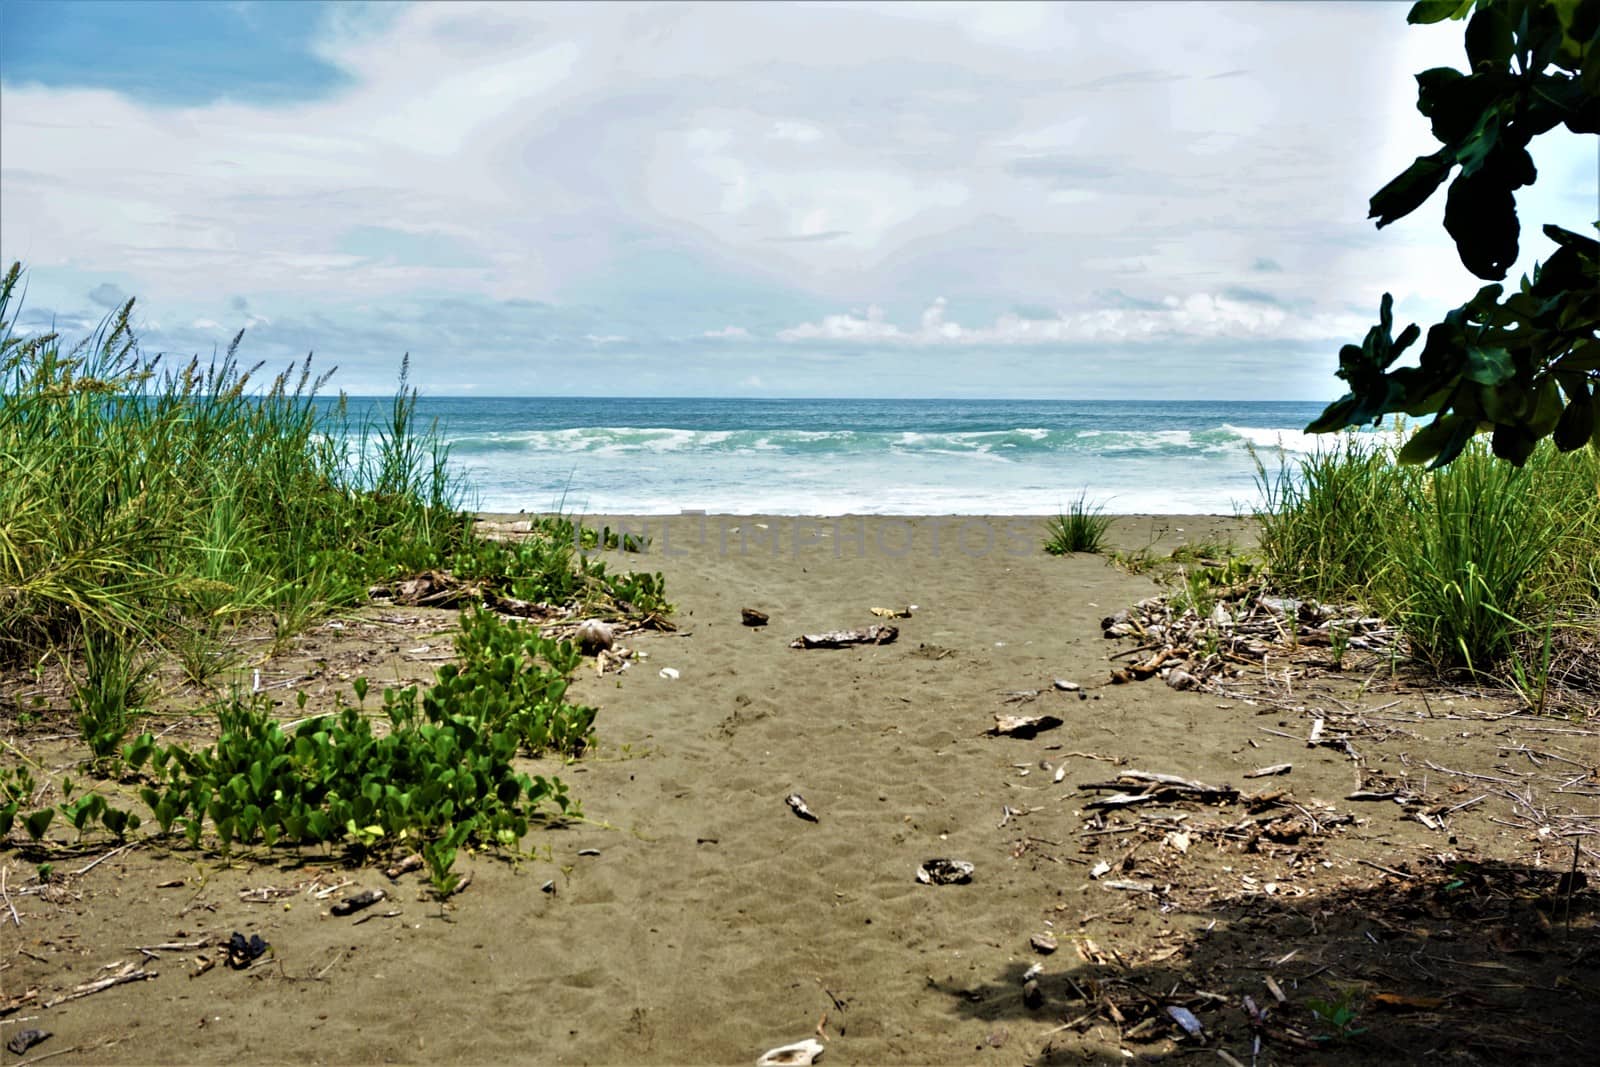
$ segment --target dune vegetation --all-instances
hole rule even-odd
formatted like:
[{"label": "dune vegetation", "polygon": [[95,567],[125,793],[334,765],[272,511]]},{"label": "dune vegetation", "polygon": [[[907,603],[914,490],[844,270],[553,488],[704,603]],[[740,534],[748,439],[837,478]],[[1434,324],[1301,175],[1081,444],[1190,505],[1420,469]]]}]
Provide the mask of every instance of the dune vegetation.
[{"label": "dune vegetation", "polygon": [[[128,302],[91,336],[69,346],[56,334],[15,331],[24,272],[14,264],[0,283],[0,672],[55,678],[86,749],[82,766],[102,782],[132,782],[164,833],[177,827],[197,846],[204,832],[220,843],[342,843],[369,853],[422,843],[441,892],[449,887],[447,858],[468,839],[515,846],[540,805],[570,806],[561,783],[521,773],[512,760],[519,753],[580,752],[591,736],[594,712],[565,702],[566,680],[578,662],[571,644],[542,638],[486,611],[467,615],[457,644],[461,662],[443,667],[432,689],[384,694],[389,731],[375,737],[368,719],[350,707],[282,729],[260,697],[231,684],[261,662],[263,645],[239,640],[266,627],[268,657],[314,621],[365,602],[372,586],[428,572],[451,574],[474,587],[578,613],[645,616],[669,612],[658,575],[615,573],[585,553],[598,539],[561,516],[531,519],[529,535],[516,543],[481,539],[435,429],[419,425],[403,362],[398,391],[381,418],[358,418],[347,395],[320,396],[330,374],[314,374],[310,356],[266,381],[237,360],[242,333],[219,359],[172,364],[139,351]],[[38,768],[14,748],[0,767],[0,838],[19,822],[40,842],[58,812],[81,833],[98,825],[121,838],[142,822],[126,790],[78,792],[64,780],[58,805],[39,807]],[[143,713],[174,693],[156,691],[158,670],[177,665],[180,683],[217,717],[217,742],[203,753],[163,744],[139,729]],[[0,692],[0,712],[31,716],[41,709],[11,706]]]},{"label": "dune vegetation", "polygon": [[1600,679],[1591,665],[1600,639],[1600,454],[1590,447],[1563,454],[1549,442],[1540,443],[1520,469],[1497,458],[1483,439],[1469,444],[1449,466],[1433,470],[1400,461],[1405,429],[1389,434],[1338,435],[1316,454],[1259,475],[1264,501],[1258,513],[1261,551],[1276,588],[1324,601],[1360,603],[1400,625],[1413,657],[1442,672],[1459,672],[1512,684],[1541,709],[1553,686],[1597,693]]}]

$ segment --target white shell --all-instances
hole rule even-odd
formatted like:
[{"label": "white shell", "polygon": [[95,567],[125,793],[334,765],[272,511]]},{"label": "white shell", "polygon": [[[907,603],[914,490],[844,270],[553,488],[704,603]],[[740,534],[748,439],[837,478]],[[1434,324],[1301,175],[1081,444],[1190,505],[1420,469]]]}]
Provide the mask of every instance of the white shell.
[{"label": "white shell", "polygon": [[826,1048],[816,1039],[807,1039],[800,1042],[772,1049],[763,1054],[756,1062],[756,1067],[790,1067],[790,1065],[805,1065],[814,1064],[823,1054]]}]

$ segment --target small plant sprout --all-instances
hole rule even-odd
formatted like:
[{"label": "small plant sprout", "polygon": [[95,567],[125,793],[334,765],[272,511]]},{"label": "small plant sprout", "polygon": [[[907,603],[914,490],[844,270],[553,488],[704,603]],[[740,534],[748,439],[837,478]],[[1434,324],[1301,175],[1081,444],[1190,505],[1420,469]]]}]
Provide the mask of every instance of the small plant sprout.
[{"label": "small plant sprout", "polygon": [[1335,997],[1324,999],[1308,998],[1306,1004],[1325,1032],[1316,1035],[1318,1040],[1328,1042],[1343,1040],[1366,1033],[1366,1027],[1357,1027],[1358,1010],[1355,1005],[1357,991],[1353,988],[1346,988]]},{"label": "small plant sprout", "polygon": [[1335,624],[1329,627],[1330,650],[1331,666],[1333,670],[1341,672],[1344,668],[1344,660],[1348,650],[1351,633],[1349,625]]}]

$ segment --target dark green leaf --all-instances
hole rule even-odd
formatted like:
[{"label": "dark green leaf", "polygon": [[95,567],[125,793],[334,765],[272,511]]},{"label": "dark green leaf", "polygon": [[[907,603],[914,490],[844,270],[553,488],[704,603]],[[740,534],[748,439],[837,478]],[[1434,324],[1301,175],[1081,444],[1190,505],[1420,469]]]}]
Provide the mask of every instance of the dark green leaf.
[{"label": "dark green leaf", "polygon": [[1495,386],[1512,378],[1516,372],[1509,354],[1505,349],[1470,346],[1466,349],[1467,363],[1463,376],[1469,380],[1487,386]]},{"label": "dark green leaf", "polygon": [[1481,278],[1495,280],[1504,278],[1507,268],[1517,259],[1520,228],[1516,213],[1515,199],[1510,189],[1491,170],[1481,170],[1475,174],[1458,176],[1450,185],[1443,224],[1454,240],[1463,265]]},{"label": "dark green leaf", "polygon": [[24,824],[32,840],[39,841],[44,835],[53,819],[55,808],[44,808],[25,817]]},{"label": "dark green leaf", "polygon": [[1534,393],[1531,416],[1527,422],[1527,429],[1537,438],[1542,438],[1552,433],[1559,422],[1563,411],[1561,395],[1555,379],[1546,377]]},{"label": "dark green leaf", "polygon": [[1472,8],[1473,0],[1418,0],[1409,11],[1407,18],[1408,23],[1415,25],[1436,23],[1449,19],[1462,19]]},{"label": "dark green leaf", "polygon": [[1511,20],[1504,7],[1497,5],[1485,5],[1479,7],[1470,18],[1465,33],[1465,41],[1468,58],[1475,69],[1480,64],[1487,63],[1498,69],[1506,67],[1512,54],[1513,40]]},{"label": "dark green leaf", "polygon": [[1589,441],[1596,431],[1595,411],[1593,402],[1586,398],[1569,402],[1554,431],[1554,440],[1558,448],[1564,452],[1571,452],[1581,447]]},{"label": "dark green leaf", "polygon": [[[1467,75],[1451,68],[1434,68],[1416,75],[1418,86],[1418,110],[1429,118],[1434,137],[1445,145],[1458,149],[1470,135],[1487,129],[1485,115],[1498,110],[1499,102],[1507,97],[1517,84],[1508,75],[1483,72]],[[1491,119],[1497,130],[1499,122]]]},{"label": "dark green leaf", "polygon": [[1381,228],[1409,214],[1426,201],[1449,176],[1453,164],[1444,150],[1429,156],[1418,157],[1407,169],[1372,196],[1369,203],[1369,218],[1377,218],[1377,227]]},{"label": "dark green leaf", "polygon": [[1504,424],[1497,424],[1492,436],[1492,448],[1494,455],[1513,464],[1517,467],[1522,467],[1533,452],[1538,439],[1526,429],[1520,426]]}]

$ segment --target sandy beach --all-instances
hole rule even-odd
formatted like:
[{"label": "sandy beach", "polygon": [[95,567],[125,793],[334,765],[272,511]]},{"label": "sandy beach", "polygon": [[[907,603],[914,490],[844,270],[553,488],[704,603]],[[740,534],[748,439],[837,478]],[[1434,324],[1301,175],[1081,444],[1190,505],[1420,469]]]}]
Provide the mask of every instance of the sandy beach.
[{"label": "sandy beach", "polygon": [[[1300,1034],[1315,1028],[1308,998],[1389,993],[1421,1004],[1371,1020],[1364,1035],[1268,1041],[1259,1063],[1401,1063],[1426,1040],[1490,1063],[1531,1039],[1510,1021],[1540,1002],[1539,1063],[1584,1062],[1583,993],[1600,987],[1590,891],[1568,897],[1579,940],[1553,936],[1542,877],[1570,861],[1570,849],[1508,821],[1516,804],[1492,794],[1431,829],[1391,804],[1347,801],[1364,781],[1347,752],[1305,743],[1310,720],[1353,712],[1373,730],[1348,728],[1366,768],[1426,780],[1429,801],[1468,802],[1490,783],[1423,770],[1413,745],[1459,774],[1501,777],[1508,745],[1585,746],[1469,693],[1374,684],[1372,669],[1286,676],[1287,688],[1250,703],[1150,682],[1110,686],[1108,655],[1129,645],[1103,639],[1099,620],[1157,590],[1099,556],[1046,556],[1040,519],[701,517],[585,519],[651,536],[644,555],[607,554],[613,565],[663,571],[677,632],[628,634],[621,643],[643,654],[619,675],[580,671],[573,698],[599,707],[598,746],[580,761],[538,765],[568,781],[585,818],[530,834],[531,857],[472,856],[470,886],[443,909],[415,873],[393,881],[330,856],[252,851],[225,858],[148,843],[101,860],[45,896],[14,897],[22,926],[7,930],[0,999],[37,987],[38,1000],[0,1023],[49,1029],[66,1062],[750,1063],[770,1047],[822,1037],[828,1063],[1103,1063],[1164,1061],[1195,1045],[1218,1045],[1248,1063],[1254,1023],[1237,1004],[1245,994]],[[453,613],[377,606],[311,630],[265,677],[312,679],[285,689],[281,714],[294,718],[294,688],[323,703],[361,672],[377,685],[426,679],[448,649]],[[1291,795],[1307,821],[1297,834],[1249,835],[1260,810],[1242,801],[1095,818],[1080,787],[1130,768]],[[1110,531],[1114,546],[1165,553],[1185,543],[1252,540],[1250,524],[1230,517],[1121,517]],[[1451,871],[1439,856],[1521,873],[1479,877],[1471,898],[1496,907],[1469,915],[1421,902],[1402,919],[1389,912]],[[201,949],[168,948],[235,931],[265,937],[272,955],[244,973],[217,967],[191,979]],[[790,648],[798,635],[888,622],[899,628],[893,643],[835,650]],[[1472,984],[1478,1028],[1438,1025],[1458,975],[1481,963],[1517,969]],[[39,1009],[121,961],[146,961],[159,976]],[[1029,739],[990,735],[996,713],[1047,714],[1063,722]],[[921,885],[917,867],[933,857],[972,863],[968,884]],[[353,919],[328,914],[333,899],[369,885],[389,898]],[[1189,1038],[1162,1005],[1186,1006],[1205,1036]],[[1261,782],[1244,778],[1253,769],[1288,763],[1293,771]],[[818,821],[801,820],[784,801],[800,793]],[[870,609],[913,606],[909,618],[881,620]],[[770,615],[764,628],[742,624],[744,607]],[[33,872],[7,857],[13,887]],[[1023,985],[1037,963],[1037,1002]]]}]

